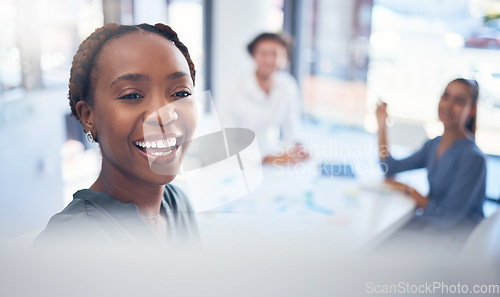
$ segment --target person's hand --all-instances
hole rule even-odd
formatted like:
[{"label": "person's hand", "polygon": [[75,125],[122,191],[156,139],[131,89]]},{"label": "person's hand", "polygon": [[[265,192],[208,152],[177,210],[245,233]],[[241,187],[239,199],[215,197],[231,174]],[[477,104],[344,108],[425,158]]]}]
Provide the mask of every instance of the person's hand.
[{"label": "person's hand", "polygon": [[380,130],[381,129],[384,128],[386,124],[386,121],[388,117],[387,110],[387,104],[384,102],[380,100],[379,101],[377,104],[376,113],[377,122]]},{"label": "person's hand", "polygon": [[296,144],[289,150],[279,155],[270,156],[266,156],[263,161],[265,163],[277,165],[290,164],[295,164],[303,162],[309,160],[310,156],[301,144]]},{"label": "person's hand", "polygon": [[408,186],[408,185],[398,182],[392,179],[386,179],[385,178],[384,183],[388,188],[404,193],[405,193]]},{"label": "person's hand", "polygon": [[385,185],[394,190],[401,192],[405,194],[413,200],[414,200],[417,207],[423,208],[427,205],[428,201],[428,198],[422,195],[412,187],[408,185],[395,181],[391,179],[387,179],[384,181]]},{"label": "person's hand", "polygon": [[309,153],[307,152],[302,144],[298,143],[293,147],[292,154],[293,156],[292,161],[292,162],[297,163],[305,161],[309,159],[310,157]]}]

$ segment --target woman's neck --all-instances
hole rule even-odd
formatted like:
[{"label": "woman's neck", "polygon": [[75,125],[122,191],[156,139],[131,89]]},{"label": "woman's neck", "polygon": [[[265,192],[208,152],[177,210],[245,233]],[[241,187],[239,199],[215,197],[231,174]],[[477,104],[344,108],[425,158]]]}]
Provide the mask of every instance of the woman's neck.
[{"label": "woman's neck", "polygon": [[99,176],[95,182],[90,188],[92,190],[102,192],[111,196],[117,200],[126,203],[134,203],[137,207],[140,213],[144,216],[155,216],[159,215],[162,200],[165,187],[164,185],[151,185],[126,176],[120,171],[112,165],[106,165],[103,159],[102,169]]},{"label": "woman's neck", "polygon": [[457,128],[451,127],[445,127],[445,129],[440,141],[436,155],[436,159],[440,159],[444,152],[454,144],[454,142],[460,139],[467,137],[467,135],[464,129]]},{"label": "woman's neck", "polygon": [[455,127],[445,127],[444,132],[442,136],[442,140],[450,143],[460,139],[466,138],[468,137],[468,133],[463,129]]},{"label": "woman's neck", "polygon": [[272,83],[272,75],[263,74],[257,70],[255,74],[260,88],[267,94],[269,94],[271,89]]}]

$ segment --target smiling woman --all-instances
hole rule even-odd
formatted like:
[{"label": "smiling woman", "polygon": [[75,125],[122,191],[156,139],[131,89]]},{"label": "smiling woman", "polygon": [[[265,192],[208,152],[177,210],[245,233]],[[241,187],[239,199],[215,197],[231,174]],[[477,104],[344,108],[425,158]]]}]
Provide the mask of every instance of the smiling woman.
[{"label": "smiling woman", "polygon": [[[426,142],[422,148],[407,158],[398,160],[391,157],[388,147],[386,132],[387,106],[382,101],[377,107],[376,113],[379,129],[378,134],[380,158],[390,185],[409,196],[423,212],[416,216],[399,231],[393,238],[402,238],[401,234],[408,233],[413,239],[431,235],[433,244],[445,244],[448,252],[453,248],[460,248],[476,225],[484,218],[483,205],[485,198],[486,168],[486,158],[475,142],[476,119],[479,88],[477,82],[458,77],[449,83],[442,94],[438,107],[438,116],[444,127],[444,134]],[[426,197],[409,186],[393,181],[391,177],[400,172],[420,168],[427,168],[429,186],[430,190]]]},{"label": "smiling woman", "polygon": [[52,217],[47,227],[37,239],[37,244],[67,243],[114,244],[137,246],[153,244],[161,246],[180,240],[197,240],[197,231],[188,200],[180,191],[168,184],[175,178],[188,147],[197,122],[196,106],[192,95],[194,86],[195,70],[187,49],[179,40],[176,33],[169,27],[163,24],[130,26],[107,24],[90,35],[80,46],[73,60],[69,88],[69,97],[72,114],[80,120],[89,142],[98,142],[102,156],[102,169],[96,181],[90,188],[75,192],[73,201],[60,213]]}]

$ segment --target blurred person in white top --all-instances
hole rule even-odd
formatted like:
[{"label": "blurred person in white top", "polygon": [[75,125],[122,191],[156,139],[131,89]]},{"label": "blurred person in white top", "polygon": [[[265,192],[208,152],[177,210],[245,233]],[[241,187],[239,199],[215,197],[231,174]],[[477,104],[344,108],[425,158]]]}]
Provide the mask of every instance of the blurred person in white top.
[{"label": "blurred person in white top", "polygon": [[298,163],[307,160],[309,156],[298,139],[298,130],[300,122],[300,117],[298,109],[300,94],[297,82],[289,73],[282,70],[288,62],[288,48],[289,44],[285,37],[272,33],[262,33],[247,45],[247,49],[254,61],[256,67],[255,71],[241,80],[233,91],[218,104],[218,114],[226,127],[237,127],[250,129],[255,132],[264,163],[281,164]]}]

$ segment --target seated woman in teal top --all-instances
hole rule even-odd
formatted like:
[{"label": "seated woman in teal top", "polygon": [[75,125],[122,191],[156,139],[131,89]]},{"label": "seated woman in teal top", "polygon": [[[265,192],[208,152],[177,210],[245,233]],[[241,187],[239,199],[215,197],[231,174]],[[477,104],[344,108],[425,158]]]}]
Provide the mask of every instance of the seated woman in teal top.
[{"label": "seated woman in teal top", "polygon": [[52,217],[46,228],[38,238],[36,243],[73,244],[117,244],[121,246],[140,246],[147,243],[163,246],[180,237],[197,239],[197,231],[187,197],[169,183],[175,178],[188,147],[197,122],[196,104],[193,97],[195,70],[187,49],[179,40],[176,33],[169,27],[163,24],[130,26],[114,24],[108,24],[98,29],[82,42],[73,60],[69,83],[69,98],[72,115],[80,120],[89,142],[98,143],[102,157],[101,171],[97,179],[89,188],[75,193],[73,201],[60,213]]},{"label": "seated woman in teal top", "polygon": [[381,165],[388,178],[399,172],[420,168],[427,168],[430,193],[425,197],[409,186],[392,181],[388,181],[397,189],[406,193],[415,201],[417,206],[424,210],[422,215],[415,218],[411,223],[439,230],[460,229],[469,231],[484,217],[482,207],[485,197],[486,166],[485,157],[474,141],[478,92],[477,82],[459,78],[450,82],[444,91],[439,102],[438,111],[439,118],[444,127],[443,135],[427,141],[419,151],[405,159],[396,160],[389,154],[386,133],[386,126],[387,112],[385,103],[378,104],[376,114],[379,127],[378,135],[380,159]]}]

